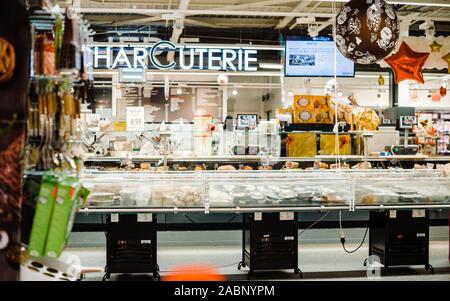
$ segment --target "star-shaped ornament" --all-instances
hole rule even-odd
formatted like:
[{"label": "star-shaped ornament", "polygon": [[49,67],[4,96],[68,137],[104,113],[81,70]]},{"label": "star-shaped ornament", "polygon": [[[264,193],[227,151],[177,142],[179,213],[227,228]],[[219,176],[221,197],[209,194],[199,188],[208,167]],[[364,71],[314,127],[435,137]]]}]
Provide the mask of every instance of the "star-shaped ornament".
[{"label": "star-shaped ornament", "polygon": [[448,73],[450,73],[450,52],[448,53],[444,56],[441,58],[443,59],[447,62],[448,66]]},{"label": "star-shaped ornament", "polygon": [[[403,41],[398,51],[393,55],[389,57],[385,58],[385,62],[390,66],[394,73],[394,78],[396,84],[404,80],[414,80],[420,83],[424,83],[423,75],[422,70],[425,63],[430,54],[431,53],[420,53],[414,51]],[[449,55],[449,65],[450,63],[450,53]]]},{"label": "star-shaped ornament", "polygon": [[436,40],[431,44],[429,45],[431,49],[431,50],[432,53],[436,52],[440,52],[441,49],[443,45],[438,43]]}]

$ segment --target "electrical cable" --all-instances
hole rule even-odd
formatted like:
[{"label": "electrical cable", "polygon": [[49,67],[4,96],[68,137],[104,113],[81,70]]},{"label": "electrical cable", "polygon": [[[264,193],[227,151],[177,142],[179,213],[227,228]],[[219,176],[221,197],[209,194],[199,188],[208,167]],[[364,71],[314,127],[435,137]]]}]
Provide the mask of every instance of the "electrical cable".
[{"label": "electrical cable", "polygon": [[105,235],[106,238],[107,236],[106,231],[105,227],[106,229],[106,223],[105,225],[104,220],[103,218],[104,214],[100,214],[101,216],[101,221],[104,235]]},{"label": "electrical cable", "polygon": [[308,227],[300,232],[298,235],[299,236],[301,235],[306,231],[310,229],[315,225],[324,219],[330,212],[329,210],[328,212],[327,212],[321,217],[313,223]]},{"label": "electrical cable", "polygon": [[195,224],[197,223],[186,214],[183,215],[186,217],[190,222],[191,220],[191,223]]},{"label": "electrical cable", "polygon": [[237,216],[237,214],[232,215],[234,216],[226,223],[231,223]]},{"label": "electrical cable", "polygon": [[347,248],[345,246],[345,235],[343,230],[342,223],[341,211],[339,211],[339,226],[340,240],[343,248],[345,252],[350,254],[354,253],[360,249],[363,245],[365,241],[369,228],[369,227],[366,228],[362,241],[358,246],[358,247],[353,250],[347,250]]}]

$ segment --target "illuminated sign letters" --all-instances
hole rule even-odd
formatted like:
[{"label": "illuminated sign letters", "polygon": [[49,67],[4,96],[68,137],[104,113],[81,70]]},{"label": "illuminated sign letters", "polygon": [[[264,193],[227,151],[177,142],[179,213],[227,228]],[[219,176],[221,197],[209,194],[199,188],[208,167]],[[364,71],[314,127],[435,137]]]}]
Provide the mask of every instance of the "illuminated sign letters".
[{"label": "illuminated sign letters", "polygon": [[[253,49],[235,48],[228,48],[224,49],[216,47],[206,48],[187,47],[182,45],[178,46],[169,41],[159,41],[149,48],[141,47],[127,48],[123,47],[97,46],[93,46],[94,64],[94,68],[104,68],[108,69],[127,68],[139,69],[137,68],[151,69],[155,68],[160,70],[179,69],[187,70],[194,69],[204,70],[245,71],[257,71],[257,51]],[[169,61],[157,59],[163,51],[170,52],[174,52],[176,60]],[[146,63],[148,57],[151,67]]]}]

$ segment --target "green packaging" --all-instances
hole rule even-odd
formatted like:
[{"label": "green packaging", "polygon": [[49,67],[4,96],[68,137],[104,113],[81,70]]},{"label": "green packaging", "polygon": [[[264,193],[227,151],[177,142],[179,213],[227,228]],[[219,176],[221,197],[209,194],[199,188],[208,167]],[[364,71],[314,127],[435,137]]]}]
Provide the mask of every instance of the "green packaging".
[{"label": "green packaging", "polygon": [[54,208],[49,230],[44,255],[51,257],[59,257],[63,250],[71,232],[76,209],[79,203],[81,187],[81,185],[76,177],[68,177],[61,179],[58,185],[58,189]]},{"label": "green packaging", "polygon": [[35,257],[39,257],[43,255],[50,223],[57,193],[58,181],[54,175],[50,174],[43,175],[37,202],[36,209],[31,232],[28,248],[28,254]]}]

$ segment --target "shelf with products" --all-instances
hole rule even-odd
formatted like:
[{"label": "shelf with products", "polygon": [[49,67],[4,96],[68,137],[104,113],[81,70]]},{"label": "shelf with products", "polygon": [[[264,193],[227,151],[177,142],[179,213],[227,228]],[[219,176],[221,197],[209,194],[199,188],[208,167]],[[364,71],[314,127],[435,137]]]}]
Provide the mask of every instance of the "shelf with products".
[{"label": "shelf with products", "polygon": [[436,141],[437,153],[442,155],[446,155],[450,154],[450,113],[446,110],[433,111],[427,110],[418,110],[419,121],[421,125],[430,128],[432,128],[438,138]]},{"label": "shelf with products", "polygon": [[89,51],[87,47],[87,40],[90,34],[89,25],[70,8],[64,11],[56,7],[30,12],[31,36],[31,53],[27,110],[27,137],[24,160],[24,191],[25,199],[22,205],[22,242],[28,246],[27,254],[36,257],[44,256],[59,257],[65,245],[73,223],[73,217],[79,206],[89,193],[80,180],[80,174],[83,167],[80,149],[81,145],[80,130],[77,125],[80,116],[82,103],[91,103],[92,79],[89,68]]}]

